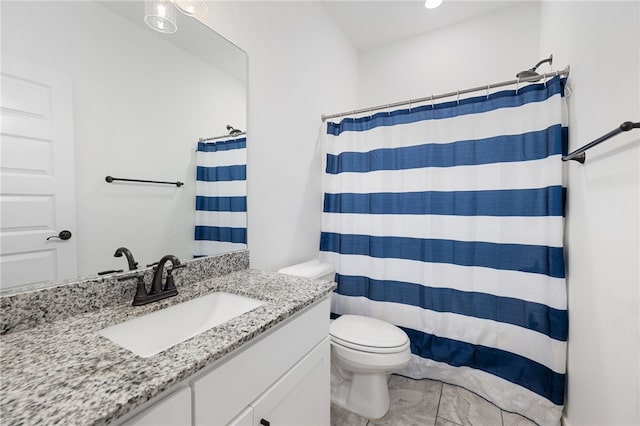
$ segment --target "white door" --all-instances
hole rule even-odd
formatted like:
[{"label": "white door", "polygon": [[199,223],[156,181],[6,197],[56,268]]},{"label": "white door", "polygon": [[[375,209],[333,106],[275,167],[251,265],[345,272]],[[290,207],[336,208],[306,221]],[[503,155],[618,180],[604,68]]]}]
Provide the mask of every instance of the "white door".
[{"label": "white door", "polygon": [[[72,86],[70,75],[6,55],[2,55],[0,90],[0,136],[1,154],[0,159],[1,243],[0,264],[1,272],[0,289],[76,277],[77,273],[77,260],[75,230],[75,197]],[[58,234],[64,230],[70,231],[72,235],[70,239],[47,238]]]}]

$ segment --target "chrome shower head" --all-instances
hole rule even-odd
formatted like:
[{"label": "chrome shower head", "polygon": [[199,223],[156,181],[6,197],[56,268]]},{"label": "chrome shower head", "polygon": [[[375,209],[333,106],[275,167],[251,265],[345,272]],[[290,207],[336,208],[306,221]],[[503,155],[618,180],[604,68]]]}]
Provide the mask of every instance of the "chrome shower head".
[{"label": "chrome shower head", "polygon": [[550,55],[549,57],[538,62],[535,66],[530,69],[519,72],[516,76],[519,79],[525,79],[528,81],[534,82],[539,80],[543,77],[535,71],[541,64],[546,63],[552,64],[553,56],[554,55]]},{"label": "chrome shower head", "polygon": [[[537,81],[542,77],[537,72],[532,69],[528,70],[525,70],[520,72],[515,76],[518,78],[523,80],[526,79],[529,81]],[[534,77],[538,77],[536,78],[534,80]]]}]

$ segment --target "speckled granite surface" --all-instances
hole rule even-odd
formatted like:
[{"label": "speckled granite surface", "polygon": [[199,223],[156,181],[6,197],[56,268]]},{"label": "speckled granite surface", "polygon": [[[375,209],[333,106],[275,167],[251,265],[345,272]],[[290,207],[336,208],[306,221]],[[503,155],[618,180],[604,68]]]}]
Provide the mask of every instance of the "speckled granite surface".
[{"label": "speckled granite surface", "polygon": [[[131,307],[129,302],[77,315],[25,330],[8,333],[0,337],[0,373],[0,424],[5,425],[36,424],[103,424],[111,422],[168,388],[186,379],[191,375],[331,292],[336,284],[330,282],[305,279],[249,269],[235,272],[182,287],[178,296],[141,307]],[[141,358],[96,333],[100,329],[213,291],[225,291],[267,301],[264,305],[149,358]]]},{"label": "speckled granite surface", "polygon": [[[154,273],[151,267],[137,269],[134,273],[126,272],[99,277],[93,277],[73,282],[67,282],[47,287],[21,288],[4,290],[0,295],[0,334],[22,330],[82,313],[91,312],[106,307],[132,301],[135,293],[136,281],[135,274],[142,273],[149,289]],[[181,286],[191,283],[249,268],[249,250],[235,252],[183,261],[186,266],[175,271],[174,276],[179,292]]]}]

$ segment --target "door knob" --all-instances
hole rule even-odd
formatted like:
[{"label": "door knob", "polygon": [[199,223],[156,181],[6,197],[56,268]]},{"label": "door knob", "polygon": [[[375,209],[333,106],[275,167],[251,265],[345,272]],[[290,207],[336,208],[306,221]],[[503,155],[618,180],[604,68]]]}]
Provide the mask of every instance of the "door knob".
[{"label": "door knob", "polygon": [[45,240],[49,240],[53,238],[58,238],[62,240],[67,240],[71,238],[72,237],[72,233],[71,232],[67,230],[63,230],[57,235],[50,236]]}]

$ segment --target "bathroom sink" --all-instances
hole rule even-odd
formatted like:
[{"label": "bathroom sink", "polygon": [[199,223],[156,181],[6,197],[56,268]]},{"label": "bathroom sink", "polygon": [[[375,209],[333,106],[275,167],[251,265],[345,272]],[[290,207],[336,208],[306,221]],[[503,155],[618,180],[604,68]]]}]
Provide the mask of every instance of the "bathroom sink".
[{"label": "bathroom sink", "polygon": [[141,357],[150,357],[175,345],[264,304],[265,302],[247,297],[223,292],[216,292],[157,311],[103,329],[97,333]]}]

